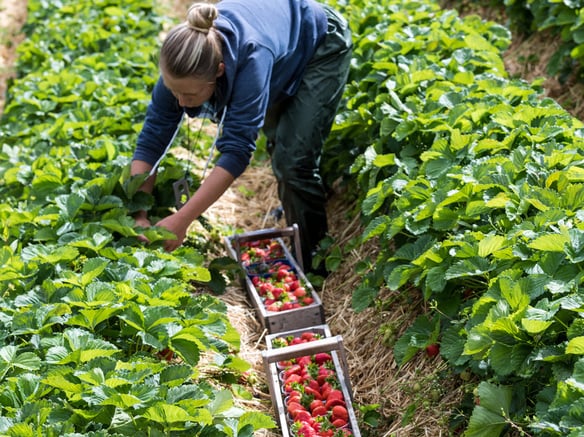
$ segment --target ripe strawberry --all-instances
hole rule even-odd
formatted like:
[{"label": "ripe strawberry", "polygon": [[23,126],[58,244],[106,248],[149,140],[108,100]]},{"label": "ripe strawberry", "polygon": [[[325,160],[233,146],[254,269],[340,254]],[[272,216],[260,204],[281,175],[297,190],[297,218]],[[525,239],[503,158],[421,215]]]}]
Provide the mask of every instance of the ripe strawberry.
[{"label": "ripe strawberry", "polygon": [[293,292],[294,296],[295,296],[298,298],[302,298],[306,296],[307,294],[305,287],[297,287]]},{"label": "ripe strawberry", "polygon": [[280,287],[275,287],[271,290],[275,299],[279,299],[282,294],[284,293],[284,289]]},{"label": "ripe strawberry", "polygon": [[327,409],[322,405],[312,410],[312,413],[313,417],[324,416],[327,414]]},{"label": "ripe strawberry", "polygon": [[272,312],[276,312],[280,311],[280,305],[278,305],[278,302],[275,302],[271,304],[267,306],[266,305],[266,310]]},{"label": "ripe strawberry", "polygon": [[342,419],[337,419],[332,422],[333,427],[340,428],[346,425],[347,423],[347,421]]},{"label": "ripe strawberry", "polygon": [[314,411],[317,408],[325,406],[323,405],[325,404],[321,401],[323,400],[314,399],[310,404],[309,407],[310,411]]},{"label": "ripe strawberry", "polygon": [[302,369],[301,365],[295,364],[291,366],[284,371],[284,378],[287,379],[290,375],[295,374],[300,374],[300,373]]},{"label": "ripe strawberry", "polygon": [[316,336],[317,335],[313,332],[309,331],[307,332],[303,332],[300,337],[305,340],[310,341],[314,340]]},{"label": "ripe strawberry", "polygon": [[288,271],[287,268],[283,268],[285,267],[278,269],[277,274],[276,272],[276,277],[279,281],[282,280],[288,275]]},{"label": "ripe strawberry", "polygon": [[313,396],[314,399],[318,400],[322,400],[322,397],[318,390],[315,389],[309,386],[305,386],[304,389],[305,394]]},{"label": "ripe strawberry", "polygon": [[302,303],[305,305],[309,305],[313,303],[314,302],[314,298],[310,297],[307,296],[302,299]]},{"label": "ripe strawberry", "polygon": [[328,395],[327,399],[344,399],[344,397],[342,391],[338,389],[332,389]]},{"label": "ripe strawberry", "polygon": [[296,290],[299,286],[300,288],[300,281],[296,279],[295,279],[288,283],[290,290]]},{"label": "ripe strawberry", "polygon": [[304,367],[308,366],[312,361],[311,357],[309,356],[304,356],[296,359],[296,362],[300,365]]},{"label": "ripe strawberry", "polygon": [[327,410],[331,410],[332,409],[336,406],[341,406],[345,407],[346,405],[344,400],[343,399],[335,398],[331,398],[329,397],[326,401],[325,406]]},{"label": "ripe strawberry", "polygon": [[284,382],[284,386],[286,390],[291,390],[293,385],[293,384],[302,382],[302,378],[299,374],[293,374],[286,378]]},{"label": "ripe strawberry", "polygon": [[302,411],[303,409],[305,412],[305,408],[299,403],[295,402],[288,402],[288,403],[286,407],[289,414],[294,417],[298,411]]},{"label": "ripe strawberry", "polygon": [[317,380],[311,378],[308,382],[307,387],[309,387],[316,391],[318,391],[320,396],[320,383],[319,385]]},{"label": "ripe strawberry", "polygon": [[311,414],[307,411],[305,410],[297,410],[296,414],[293,417],[295,421],[305,422],[310,423],[310,422],[312,418]]},{"label": "ripe strawberry", "polygon": [[437,344],[431,344],[426,347],[426,352],[428,356],[433,357],[437,356],[439,353],[439,345]]},{"label": "ripe strawberry", "polygon": [[333,421],[337,419],[343,419],[345,422],[348,421],[348,413],[347,409],[343,406],[339,405],[337,405],[332,408],[332,417]]},{"label": "ripe strawberry", "polygon": [[315,362],[319,365],[325,364],[324,363],[332,360],[332,356],[330,354],[326,353],[317,353],[315,356]]},{"label": "ripe strawberry", "polygon": [[171,349],[167,348],[164,349],[158,352],[158,354],[157,354],[160,359],[163,359],[169,362],[174,358],[174,353]]}]

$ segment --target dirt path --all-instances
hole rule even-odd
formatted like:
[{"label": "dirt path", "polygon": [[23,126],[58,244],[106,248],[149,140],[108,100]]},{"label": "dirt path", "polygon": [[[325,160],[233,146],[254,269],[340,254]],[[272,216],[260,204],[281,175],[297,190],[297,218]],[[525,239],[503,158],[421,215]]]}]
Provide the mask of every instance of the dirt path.
[{"label": "dirt path", "polygon": [[16,54],[16,48],[23,38],[21,33],[21,29],[27,18],[27,6],[28,2],[25,0],[0,0],[0,84],[0,114],[2,113],[4,106],[8,80],[14,77],[14,65]]}]

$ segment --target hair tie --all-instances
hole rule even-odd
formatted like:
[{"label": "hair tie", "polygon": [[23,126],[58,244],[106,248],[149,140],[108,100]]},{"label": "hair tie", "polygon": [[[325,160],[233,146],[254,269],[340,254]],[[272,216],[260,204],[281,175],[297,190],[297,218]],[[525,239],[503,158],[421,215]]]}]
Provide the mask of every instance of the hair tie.
[{"label": "hair tie", "polygon": [[190,28],[196,31],[204,34],[208,34],[209,32],[209,28],[203,28],[192,25],[189,24],[189,28]]}]

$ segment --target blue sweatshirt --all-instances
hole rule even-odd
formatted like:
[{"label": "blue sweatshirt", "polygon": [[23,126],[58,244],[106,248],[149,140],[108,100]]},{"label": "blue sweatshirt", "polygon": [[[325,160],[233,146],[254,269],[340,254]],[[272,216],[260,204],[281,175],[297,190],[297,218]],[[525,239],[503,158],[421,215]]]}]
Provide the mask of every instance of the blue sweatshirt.
[{"label": "blue sweatshirt", "polygon": [[[216,143],[221,155],[216,163],[237,178],[243,172],[250,162],[259,130],[263,124],[267,108],[274,103],[286,97],[294,95],[300,84],[305,68],[327,32],[327,19],[322,6],[313,0],[223,0],[216,4],[219,12],[215,25],[223,38],[223,57],[225,72],[217,81],[215,95],[211,103],[219,115],[226,109],[222,134]],[[177,100],[159,78],[153,90],[144,125],[138,139],[133,159],[142,160],[154,165],[162,155],[175,133],[185,111],[191,117],[203,114],[202,108],[180,108]]]}]

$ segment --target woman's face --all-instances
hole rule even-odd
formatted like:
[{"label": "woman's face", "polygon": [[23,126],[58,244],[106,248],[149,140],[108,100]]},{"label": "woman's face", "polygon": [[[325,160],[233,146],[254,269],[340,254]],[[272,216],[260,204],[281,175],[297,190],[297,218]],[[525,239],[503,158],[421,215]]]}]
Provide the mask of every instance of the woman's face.
[{"label": "woman's face", "polygon": [[177,98],[178,102],[181,107],[198,107],[200,106],[211,98],[215,90],[215,81],[210,81],[188,77],[186,78],[176,78],[162,71],[162,78],[165,85],[172,93]]}]

